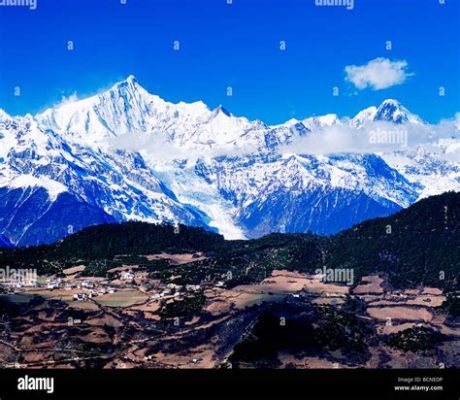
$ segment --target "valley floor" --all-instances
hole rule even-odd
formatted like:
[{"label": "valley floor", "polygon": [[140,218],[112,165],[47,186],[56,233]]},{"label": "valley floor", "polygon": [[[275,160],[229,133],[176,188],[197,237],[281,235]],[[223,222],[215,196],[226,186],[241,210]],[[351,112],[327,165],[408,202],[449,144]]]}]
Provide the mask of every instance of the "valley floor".
[{"label": "valley floor", "polygon": [[[440,368],[460,367],[460,321],[447,315],[443,305],[447,296],[439,289],[427,287],[393,291],[382,273],[366,276],[355,286],[324,282],[324,276],[277,269],[257,283],[226,287],[225,281],[209,281],[205,278],[197,284],[179,285],[153,277],[139,265],[127,264],[109,271],[111,278],[84,276],[85,265],[66,269],[60,277],[39,277],[37,284],[31,287],[16,287],[6,284],[0,297],[3,317],[0,322],[3,326],[0,335],[0,364],[6,368]],[[161,254],[148,256],[154,260],[163,259],[178,267],[205,259],[203,254]]]}]

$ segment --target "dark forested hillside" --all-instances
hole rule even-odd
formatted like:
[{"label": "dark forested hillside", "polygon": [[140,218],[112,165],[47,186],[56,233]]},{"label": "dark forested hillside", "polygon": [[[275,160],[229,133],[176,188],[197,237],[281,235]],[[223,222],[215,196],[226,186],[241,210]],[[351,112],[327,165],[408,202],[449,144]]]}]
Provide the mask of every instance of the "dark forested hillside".
[{"label": "dark forested hillside", "polygon": [[[73,260],[90,260],[112,259],[118,255],[136,256],[165,252],[205,252],[210,258],[193,271],[189,271],[188,275],[205,274],[206,270],[233,271],[235,283],[261,279],[274,268],[294,269],[312,272],[316,269],[325,266],[332,268],[354,268],[355,278],[375,271],[387,273],[392,284],[398,288],[426,284],[455,290],[459,288],[460,260],[460,193],[448,193],[423,200],[394,215],[365,222],[335,236],[321,237],[305,234],[273,234],[259,239],[247,241],[225,241],[222,236],[199,228],[180,226],[178,232],[173,226],[165,224],[158,225],[135,222],[94,226],[83,230],[53,245],[21,249],[2,249],[0,256],[0,265],[21,265],[34,266],[43,272],[55,272],[49,268],[49,261],[58,260],[63,266],[72,264]],[[243,273],[250,270],[252,274]]]},{"label": "dark forested hillside", "polygon": [[436,286],[452,285],[457,288],[459,284],[460,264],[460,193],[447,193],[442,195],[431,197],[420,201],[407,209],[389,217],[377,219],[363,223],[334,237],[330,244],[328,262],[329,266],[336,267],[345,265],[363,273],[374,271],[384,271],[389,273],[393,284],[403,286],[422,282]]}]

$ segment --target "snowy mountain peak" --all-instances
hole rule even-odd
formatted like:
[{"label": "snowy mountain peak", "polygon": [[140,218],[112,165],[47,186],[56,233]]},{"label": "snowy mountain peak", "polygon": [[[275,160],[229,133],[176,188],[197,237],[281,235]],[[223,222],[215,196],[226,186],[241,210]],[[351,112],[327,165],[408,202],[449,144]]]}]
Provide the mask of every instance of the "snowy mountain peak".
[{"label": "snowy mountain peak", "polygon": [[228,117],[232,117],[232,115],[226,108],[221,105],[220,105],[213,110],[213,111],[216,115],[220,113],[221,113]]},{"label": "snowy mountain peak", "polygon": [[99,94],[80,100],[62,103],[36,116],[40,126],[45,129],[51,129],[62,134],[68,134],[79,138],[90,145],[103,143],[108,138],[130,133],[144,132],[146,128],[145,120],[152,109],[163,109],[165,102],[157,96],[149,94],[137,81],[132,75],[125,80],[117,83],[108,90]]},{"label": "snowy mountain peak", "polygon": [[110,92],[115,90],[124,91],[129,91],[134,92],[141,91],[145,93],[148,93],[139,83],[137,79],[136,79],[134,75],[129,75],[126,79],[116,83],[109,91]]},{"label": "snowy mountain peak", "polygon": [[392,106],[395,107],[404,108],[403,106],[398,100],[394,99],[387,99],[383,101],[380,107]]},{"label": "snowy mountain peak", "polygon": [[323,116],[311,117],[306,119],[301,122],[307,127],[311,129],[327,127],[330,127],[336,124],[340,124],[342,122],[341,121],[337,114],[334,114],[330,113],[332,114],[321,115]]},{"label": "snowy mountain peak", "polygon": [[417,115],[413,114],[397,100],[391,99],[387,99],[381,103],[379,107],[372,106],[361,111],[350,121],[350,125],[359,129],[369,123],[381,121],[382,122],[389,122],[397,124],[410,123],[415,123],[419,124],[423,122]]},{"label": "snowy mountain peak", "polygon": [[393,99],[388,99],[384,101],[378,108],[373,121],[384,121],[391,122],[399,124],[409,122],[420,122],[420,118],[413,114],[398,101]]},{"label": "snowy mountain peak", "polygon": [[126,82],[136,83],[138,82],[135,76],[131,74],[126,78]]},{"label": "snowy mountain peak", "polygon": [[89,98],[59,105],[36,116],[39,126],[44,129],[51,129],[91,147],[108,148],[115,141],[120,142],[119,137],[127,135],[133,136],[142,135],[146,138],[151,134],[150,144],[154,139],[162,143],[167,142],[184,149],[193,149],[202,151],[217,147],[231,149],[247,147],[258,148],[265,145],[265,138],[259,131],[266,126],[262,123],[234,116],[221,105],[212,110],[202,101],[190,103],[181,102],[173,103],[163,100],[159,96],[151,94],[138,83],[133,75],[122,81],[117,83],[108,90]]},{"label": "snowy mountain peak", "polygon": [[350,122],[351,126],[358,128],[362,127],[364,125],[369,122],[374,121],[378,110],[378,108],[374,106],[365,109],[359,112]]}]

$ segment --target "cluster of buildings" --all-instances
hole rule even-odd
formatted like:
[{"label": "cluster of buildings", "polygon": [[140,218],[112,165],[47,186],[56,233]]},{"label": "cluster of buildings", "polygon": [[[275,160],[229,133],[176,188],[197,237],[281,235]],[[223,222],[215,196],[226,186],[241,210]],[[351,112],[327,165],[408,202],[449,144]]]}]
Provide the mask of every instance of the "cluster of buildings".
[{"label": "cluster of buildings", "polygon": [[[33,287],[33,290],[61,290],[69,292],[69,297],[76,301],[82,301],[105,295],[112,294],[120,290],[129,288],[136,289],[148,294],[152,300],[169,299],[180,297],[192,292],[198,292],[203,290],[203,284],[189,284],[181,285],[173,282],[165,283],[157,279],[152,279],[147,271],[141,270],[136,270],[138,266],[128,266],[116,267],[109,271],[111,278],[95,277],[87,277],[82,275],[86,268],[83,264],[63,270],[63,275],[55,275],[47,277],[40,276],[40,277],[35,276],[33,282],[29,282],[14,280],[7,280],[1,283],[5,286],[10,287],[12,292],[23,287],[27,292],[26,286]],[[212,285],[215,287],[224,287],[226,282],[220,281]]]},{"label": "cluster of buildings", "polygon": [[162,285],[158,286],[159,291],[158,291],[151,297],[154,299],[162,299],[168,297],[168,298],[177,297],[184,295],[188,292],[196,292],[202,289],[201,285],[192,285],[188,284],[184,286],[185,285],[179,285],[174,283],[170,283],[162,287]]},{"label": "cluster of buildings", "polygon": [[64,290],[80,290],[72,296],[75,301],[80,301],[89,299],[107,294],[112,294],[116,292],[116,288],[112,287],[107,280],[104,280],[96,282],[92,280],[84,280],[71,281],[64,284]]}]

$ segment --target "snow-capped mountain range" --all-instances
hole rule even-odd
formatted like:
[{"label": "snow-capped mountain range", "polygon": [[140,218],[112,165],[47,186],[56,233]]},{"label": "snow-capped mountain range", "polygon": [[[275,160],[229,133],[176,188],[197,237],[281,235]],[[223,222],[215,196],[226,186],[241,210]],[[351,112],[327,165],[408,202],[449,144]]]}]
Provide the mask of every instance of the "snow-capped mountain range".
[{"label": "snow-capped mountain range", "polygon": [[422,197],[450,190],[460,190],[460,144],[458,123],[454,120],[435,126],[429,125],[394,100],[387,100],[378,107],[371,107],[358,113],[354,118],[340,118],[334,114],[291,121],[275,126],[234,116],[222,107],[210,109],[202,102],[172,104],[148,92],[131,76],[102,93],[85,99],[62,103],[39,114],[13,117],[0,110],[0,245],[26,246],[53,242],[88,225],[129,220],[162,221],[202,226],[221,232],[228,238],[251,238],[274,232],[312,232],[320,234],[334,233],[366,219],[390,214],[413,203]]}]

